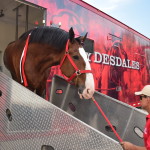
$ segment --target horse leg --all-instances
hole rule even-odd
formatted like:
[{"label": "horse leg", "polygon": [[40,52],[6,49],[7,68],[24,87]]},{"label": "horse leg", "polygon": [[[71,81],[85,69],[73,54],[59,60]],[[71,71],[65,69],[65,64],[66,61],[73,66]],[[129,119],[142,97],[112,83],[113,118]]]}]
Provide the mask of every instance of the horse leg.
[{"label": "horse leg", "polygon": [[[20,79],[17,78],[16,74],[11,73],[12,79],[19,83],[22,85],[24,85],[20,83],[19,79],[20,81]],[[34,92],[34,88],[30,87],[25,87],[28,89],[33,92]]]},{"label": "horse leg", "polygon": [[45,87],[42,86],[37,89],[36,90],[36,94],[40,96],[41,97],[45,98],[46,94],[46,88],[45,90],[46,84]]},{"label": "horse leg", "polygon": [[18,80],[16,74],[15,74],[11,72],[12,79],[18,82]]}]

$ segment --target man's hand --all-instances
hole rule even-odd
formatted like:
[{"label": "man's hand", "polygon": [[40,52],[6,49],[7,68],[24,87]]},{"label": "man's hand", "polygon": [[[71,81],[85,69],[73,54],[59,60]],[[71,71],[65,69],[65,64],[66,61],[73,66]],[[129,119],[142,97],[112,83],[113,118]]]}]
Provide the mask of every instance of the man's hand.
[{"label": "man's hand", "polygon": [[122,142],[120,143],[124,150],[134,150],[134,145],[132,143],[128,142]]},{"label": "man's hand", "polygon": [[126,142],[124,141],[120,143],[124,150],[146,150],[146,148],[144,147],[137,146],[129,142]]}]

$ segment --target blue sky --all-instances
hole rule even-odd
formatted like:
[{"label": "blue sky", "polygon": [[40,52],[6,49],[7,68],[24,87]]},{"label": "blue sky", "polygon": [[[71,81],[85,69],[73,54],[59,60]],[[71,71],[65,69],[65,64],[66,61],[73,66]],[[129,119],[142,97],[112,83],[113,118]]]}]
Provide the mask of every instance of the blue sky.
[{"label": "blue sky", "polygon": [[149,38],[150,38],[150,0],[82,0],[97,8],[109,15],[125,24],[142,34]]}]

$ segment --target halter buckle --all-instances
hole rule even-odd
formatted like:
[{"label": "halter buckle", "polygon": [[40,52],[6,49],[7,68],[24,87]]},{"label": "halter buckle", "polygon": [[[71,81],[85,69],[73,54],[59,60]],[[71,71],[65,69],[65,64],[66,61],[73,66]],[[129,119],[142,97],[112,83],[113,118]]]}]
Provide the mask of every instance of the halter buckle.
[{"label": "halter buckle", "polygon": [[65,54],[69,54],[69,51],[66,51]]},{"label": "halter buckle", "polygon": [[76,73],[76,75],[81,75],[81,74],[80,70],[78,70],[74,73]]}]

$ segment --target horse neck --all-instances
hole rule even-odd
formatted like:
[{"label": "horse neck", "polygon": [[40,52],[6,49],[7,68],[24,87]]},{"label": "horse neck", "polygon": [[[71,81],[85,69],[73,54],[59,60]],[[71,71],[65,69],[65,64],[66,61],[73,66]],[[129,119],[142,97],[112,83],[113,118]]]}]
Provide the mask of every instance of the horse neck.
[{"label": "horse neck", "polygon": [[54,48],[51,46],[44,44],[33,44],[32,46],[32,50],[34,50],[35,51],[36,49],[36,56],[37,54],[36,58],[38,61],[36,62],[36,66],[42,67],[41,68],[41,70],[42,72],[53,66],[59,65],[62,58],[63,58],[65,51],[65,49],[60,50],[58,50],[62,52],[57,52],[59,51],[55,48]]}]

